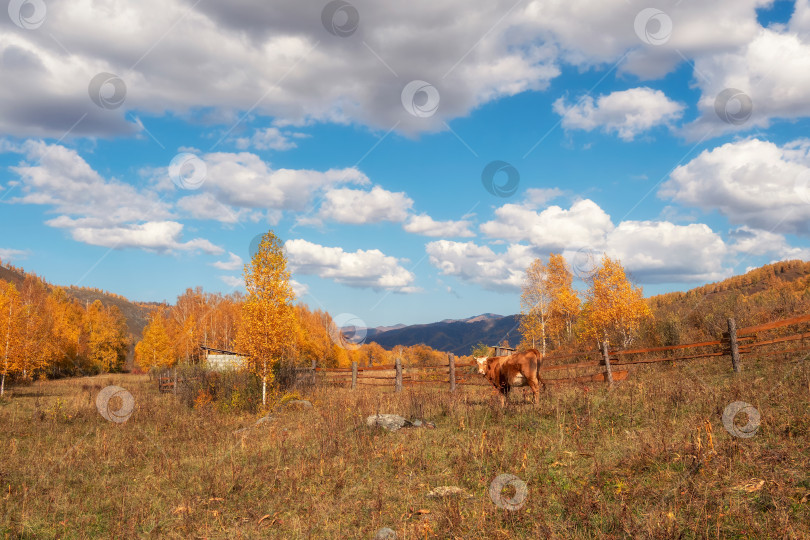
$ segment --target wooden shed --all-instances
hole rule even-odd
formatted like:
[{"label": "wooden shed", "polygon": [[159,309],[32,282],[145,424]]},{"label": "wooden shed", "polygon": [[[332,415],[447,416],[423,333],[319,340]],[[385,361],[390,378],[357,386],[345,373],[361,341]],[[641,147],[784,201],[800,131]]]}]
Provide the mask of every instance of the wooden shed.
[{"label": "wooden shed", "polygon": [[497,357],[504,356],[508,356],[514,353],[517,349],[506,346],[497,345],[499,346],[491,346],[494,351],[494,355],[493,356]]},{"label": "wooden shed", "polygon": [[210,369],[218,371],[233,370],[243,369],[247,367],[247,361],[246,357],[236,352],[212,348],[205,346],[200,346],[205,355],[204,362]]}]

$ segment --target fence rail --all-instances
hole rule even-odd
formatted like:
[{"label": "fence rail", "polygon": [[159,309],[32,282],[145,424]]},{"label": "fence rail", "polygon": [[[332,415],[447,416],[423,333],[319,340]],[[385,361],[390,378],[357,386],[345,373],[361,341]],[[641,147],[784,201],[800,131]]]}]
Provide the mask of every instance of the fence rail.
[{"label": "fence rail", "polygon": [[[773,335],[774,331],[783,334],[787,328],[810,322],[810,313],[785,319],[737,329],[734,319],[728,319],[729,332],[724,332],[721,339],[676,345],[619,350],[582,350],[546,355],[539,373],[544,384],[553,385],[613,382],[625,380],[635,367],[647,364],[688,361],[726,356],[731,357],[732,370],[741,371],[742,355],[772,356],[782,354],[786,355],[810,351],[810,332],[807,328],[782,335]],[[311,384],[317,383],[336,386],[348,386],[353,389],[363,386],[388,387],[400,392],[404,386],[443,386],[454,392],[458,386],[493,386],[477,373],[477,364],[473,361],[458,361],[455,355],[447,354],[447,363],[438,365],[404,366],[399,358],[394,364],[363,367],[354,362],[350,368],[322,368],[313,360],[311,368],[296,368],[297,380]],[[187,381],[173,372],[162,372],[157,379],[159,392],[177,392],[177,387]],[[568,359],[577,359],[582,361],[567,363],[556,363]],[[785,345],[795,345],[785,349]]]},{"label": "fence rail", "polygon": [[[761,336],[788,327],[810,322],[810,314],[737,329],[733,319],[728,320],[729,331],[723,333],[722,339],[675,345],[619,350],[585,350],[546,355],[540,370],[542,381],[548,385],[578,384],[622,381],[626,379],[635,367],[647,364],[658,364],[666,362],[679,362],[730,356],[733,371],[738,372],[741,368],[741,355],[755,353],[762,356],[810,351],[810,344],[805,345],[804,340],[810,340],[810,331],[778,336]],[[360,386],[388,387],[400,391],[403,386],[428,385],[448,387],[453,392],[457,386],[471,386],[492,387],[490,383],[478,374],[476,361],[460,361],[452,354],[447,354],[447,364],[423,366],[404,366],[399,359],[392,365],[362,367],[354,363],[349,368],[326,368],[315,365],[306,369],[312,379],[326,384],[356,388]],[[775,350],[769,350],[773,345],[794,343],[799,347]],[[566,363],[555,363],[567,359],[581,359],[585,361]],[[582,370],[591,370],[598,367],[596,372],[582,374]]]}]

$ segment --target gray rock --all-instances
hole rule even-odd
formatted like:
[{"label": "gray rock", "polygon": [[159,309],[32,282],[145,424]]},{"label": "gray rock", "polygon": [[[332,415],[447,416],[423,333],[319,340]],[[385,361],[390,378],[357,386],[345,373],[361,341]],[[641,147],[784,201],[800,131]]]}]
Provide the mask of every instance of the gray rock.
[{"label": "gray rock", "polygon": [[434,429],[436,425],[431,422],[416,419],[412,421],[410,421],[399,415],[387,414],[378,414],[367,417],[366,424],[370,427],[380,426],[390,431],[396,431],[404,427],[413,427],[417,428],[421,427]]},{"label": "gray rock", "polygon": [[312,408],[313,406],[311,402],[307,400],[292,400],[286,403],[287,408],[292,406],[295,407]]},{"label": "gray rock", "polygon": [[379,530],[374,537],[374,540],[396,540],[397,536],[396,531],[386,527]]},{"label": "gray rock", "polygon": [[266,423],[268,423],[274,420],[274,417],[268,415],[261,418],[257,420],[254,426],[257,426]]},{"label": "gray rock", "polygon": [[391,414],[378,414],[367,417],[367,425],[370,427],[378,426],[393,432],[398,430],[403,427],[412,425],[411,422],[400,416]]}]

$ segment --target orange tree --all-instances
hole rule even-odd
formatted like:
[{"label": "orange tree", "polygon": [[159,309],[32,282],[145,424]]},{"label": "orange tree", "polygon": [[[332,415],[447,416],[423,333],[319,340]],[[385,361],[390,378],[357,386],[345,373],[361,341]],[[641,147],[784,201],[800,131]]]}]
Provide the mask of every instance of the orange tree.
[{"label": "orange tree", "polygon": [[651,317],[651,311],[644,300],[641,287],[632,287],[620,262],[604,255],[600,265],[595,271],[590,280],[590,285],[586,295],[586,300],[580,320],[579,333],[580,337],[586,339],[594,339],[600,344],[613,340],[625,347],[629,346],[643,321]]},{"label": "orange tree", "polygon": [[135,359],[139,366],[148,369],[152,367],[170,367],[177,362],[176,350],[170,337],[165,316],[162,310],[154,310],[151,315],[149,322],[144,330],[142,339],[135,347]]},{"label": "orange tree", "polygon": [[271,230],[263,235],[258,249],[244,269],[244,274],[247,296],[242,306],[242,318],[236,341],[238,350],[247,356],[250,370],[263,381],[262,401],[265,406],[267,385],[273,381],[273,369],[280,361],[297,335],[295,313],[293,307],[294,294],[289,282],[290,274],[281,241]]},{"label": "orange tree", "polygon": [[116,306],[104,306],[100,300],[95,300],[87,309],[85,317],[87,331],[88,357],[91,366],[103,372],[120,371],[123,367],[129,346],[129,341],[124,317]]}]

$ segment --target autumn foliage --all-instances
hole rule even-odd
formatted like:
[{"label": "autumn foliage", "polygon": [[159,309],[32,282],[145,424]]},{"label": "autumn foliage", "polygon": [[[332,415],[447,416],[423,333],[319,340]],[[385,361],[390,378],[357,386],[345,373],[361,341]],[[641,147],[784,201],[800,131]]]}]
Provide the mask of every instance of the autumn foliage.
[{"label": "autumn foliage", "polygon": [[123,368],[131,340],[122,315],[114,306],[106,307],[99,301],[85,305],[66,294],[63,289],[51,286],[36,276],[28,273],[16,284],[10,281],[0,281],[0,392],[4,392],[6,379],[32,380],[40,376],[55,376],[119,371]]},{"label": "autumn foliage", "polygon": [[289,352],[292,342],[292,338],[296,333],[296,319],[293,307],[294,295],[289,281],[290,275],[281,240],[270,230],[262,238],[258,248],[251,261],[244,267],[244,275],[247,297],[241,308],[242,323],[237,333],[236,344],[240,352],[246,355],[250,370],[263,381],[263,404],[266,400],[266,385],[272,382],[275,368]]},{"label": "autumn foliage", "polygon": [[628,347],[637,336],[641,324],[653,315],[644,299],[641,287],[635,287],[630,283],[620,262],[604,255],[600,265],[589,279],[589,287],[586,293],[579,328],[579,336],[585,340],[594,340],[600,344],[605,341],[616,344],[624,348]]}]

